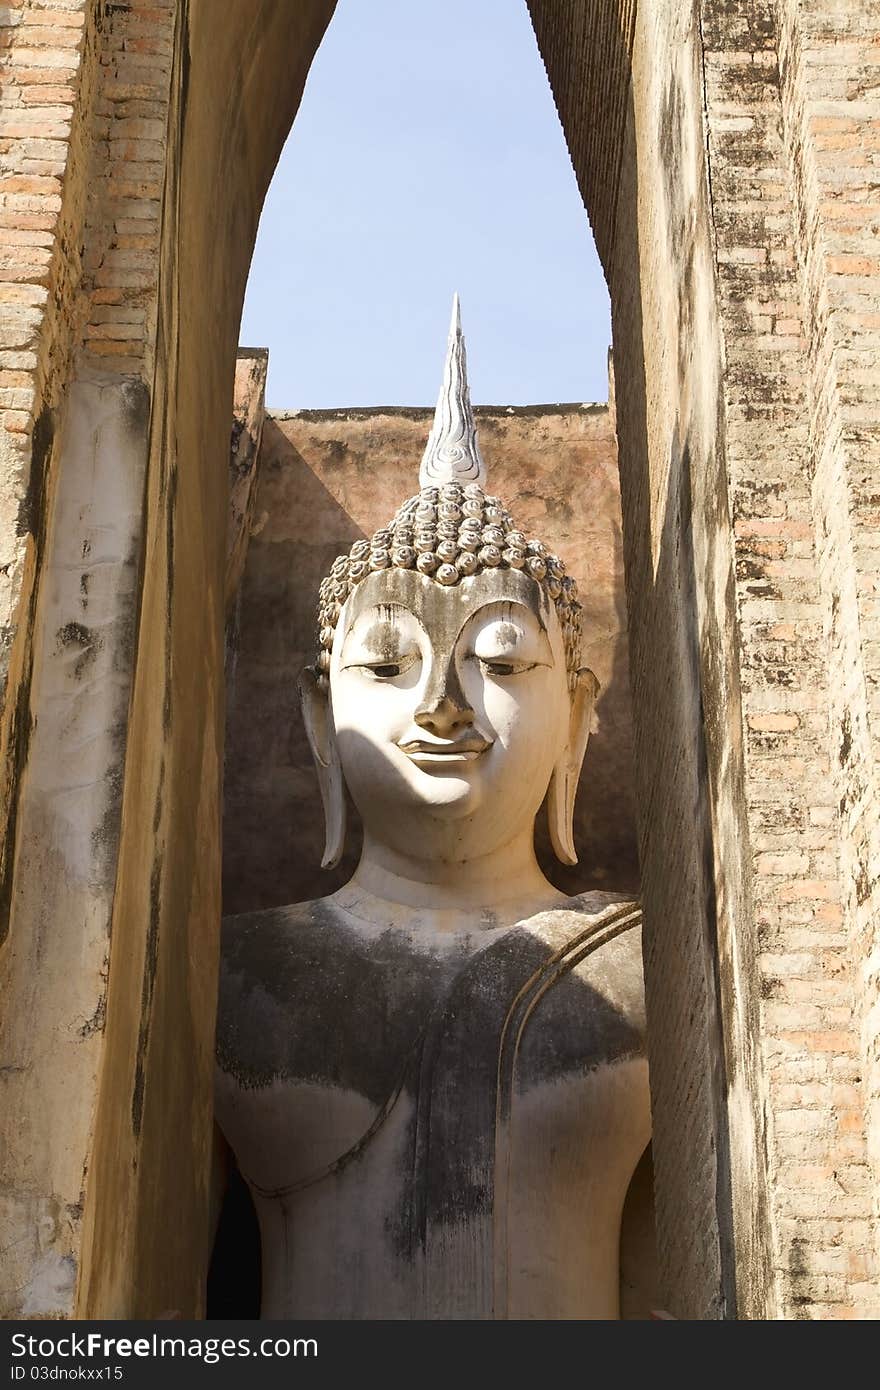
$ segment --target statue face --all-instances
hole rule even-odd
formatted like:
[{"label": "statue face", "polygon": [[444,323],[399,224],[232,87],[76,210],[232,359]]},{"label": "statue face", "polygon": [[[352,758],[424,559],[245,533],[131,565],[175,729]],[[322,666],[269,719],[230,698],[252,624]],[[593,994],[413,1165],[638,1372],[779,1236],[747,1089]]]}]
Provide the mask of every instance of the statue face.
[{"label": "statue face", "polygon": [[447,589],[415,571],[396,569],[375,573],[360,583],[347,602],[337,626],[330,667],[332,718],[345,781],[364,822],[376,839],[412,856],[466,859],[489,853],[532,824],[569,733],[570,703],[561,630],[554,606],[533,579],[516,570],[486,570]]}]

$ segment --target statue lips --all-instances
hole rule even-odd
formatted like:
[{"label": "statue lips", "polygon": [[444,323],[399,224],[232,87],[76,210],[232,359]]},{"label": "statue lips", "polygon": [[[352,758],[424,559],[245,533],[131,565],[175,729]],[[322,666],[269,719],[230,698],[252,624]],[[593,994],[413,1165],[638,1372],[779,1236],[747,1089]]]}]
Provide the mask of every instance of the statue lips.
[{"label": "statue lips", "polygon": [[398,746],[416,765],[426,771],[442,771],[460,767],[476,760],[491,746],[492,740],[473,735],[453,740],[429,740],[423,739],[401,742]]}]

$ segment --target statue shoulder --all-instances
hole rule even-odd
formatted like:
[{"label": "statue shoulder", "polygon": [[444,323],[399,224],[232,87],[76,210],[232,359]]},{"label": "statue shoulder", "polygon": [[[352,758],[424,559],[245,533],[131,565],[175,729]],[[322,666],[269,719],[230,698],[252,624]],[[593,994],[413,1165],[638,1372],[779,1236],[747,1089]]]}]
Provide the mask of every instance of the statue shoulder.
[{"label": "statue shoulder", "polygon": [[601,890],[587,890],[568,899],[571,910],[576,911],[585,916],[603,916],[618,909],[627,909],[629,913],[636,913],[640,922],[641,908],[638,898],[631,893]]},{"label": "statue shoulder", "polygon": [[631,942],[639,943],[641,934],[641,909],[639,901],[630,894],[609,891],[589,890],[567,899],[565,903],[541,913],[534,919],[545,933],[561,940],[588,940],[594,935],[600,939],[626,937]]},{"label": "statue shoulder", "polygon": [[322,1015],[322,1000],[328,1009],[343,991],[352,989],[365,970],[364,950],[356,934],[329,901],[320,899],[226,917],[222,920],[217,1025],[219,1051],[239,1038],[244,1019],[257,1020],[265,1033],[289,1033],[294,1015],[314,1028]]},{"label": "statue shoulder", "polygon": [[226,916],[221,922],[221,972],[250,972],[258,962],[270,963],[280,951],[285,957],[306,955],[320,948],[323,933],[325,949],[328,934],[337,935],[342,924],[329,901],[320,899]]},{"label": "statue shoulder", "polygon": [[572,976],[596,989],[642,1034],[645,1026],[643,962],[642,955],[641,909],[638,900],[626,893],[589,891],[570,898],[565,905],[540,915],[540,932],[547,944],[551,946]]},{"label": "statue shoulder", "polygon": [[223,919],[216,1033],[216,1049],[219,1066],[253,1086],[267,1084],[272,1077],[302,1078],[320,1074],[320,1055],[332,1049],[330,1036],[347,1003],[357,996],[357,984],[368,971],[359,939],[326,899],[229,916]]}]

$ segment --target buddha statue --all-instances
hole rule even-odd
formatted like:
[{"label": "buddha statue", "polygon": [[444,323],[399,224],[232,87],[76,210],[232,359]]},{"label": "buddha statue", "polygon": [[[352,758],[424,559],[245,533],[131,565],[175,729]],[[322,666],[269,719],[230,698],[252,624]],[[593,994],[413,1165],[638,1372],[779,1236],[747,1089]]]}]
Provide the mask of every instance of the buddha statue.
[{"label": "buddha statue", "polygon": [[302,710],[320,785],[326,829],[325,867],[339,862],[345,836],[346,788],[363,824],[363,852],[352,880],[333,896],[224,920],[217,1036],[216,1118],[254,1199],[262,1243],[262,1317],[307,1319],[618,1318],[622,1213],[631,1179],[650,1139],[639,910],[620,894],[593,891],[566,898],[540,870],[533,845],[535,818],[545,799],[553,848],[563,863],[574,864],[573,807],[597,692],[597,679],[580,665],[581,615],[575,582],[544,544],[523,534],[487,484],[468,393],[465,354],[456,297],[441,391],[415,494],[380,531],[337,560],[320,588],[317,661],[301,680]]}]

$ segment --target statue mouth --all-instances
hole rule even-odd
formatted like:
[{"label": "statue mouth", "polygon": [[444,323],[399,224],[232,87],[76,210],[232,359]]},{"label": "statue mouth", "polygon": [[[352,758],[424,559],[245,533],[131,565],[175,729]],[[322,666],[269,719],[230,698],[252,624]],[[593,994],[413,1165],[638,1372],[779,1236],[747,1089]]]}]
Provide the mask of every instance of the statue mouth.
[{"label": "statue mouth", "polygon": [[400,749],[417,765],[426,769],[443,768],[475,762],[491,745],[491,741],[472,736],[452,741],[412,740],[399,744]]}]

